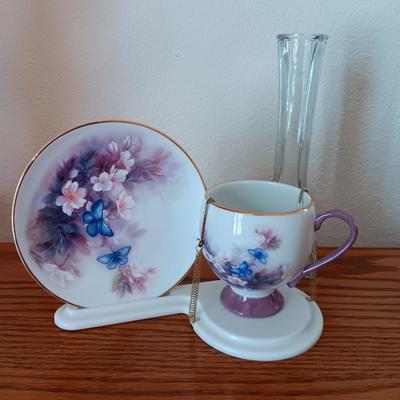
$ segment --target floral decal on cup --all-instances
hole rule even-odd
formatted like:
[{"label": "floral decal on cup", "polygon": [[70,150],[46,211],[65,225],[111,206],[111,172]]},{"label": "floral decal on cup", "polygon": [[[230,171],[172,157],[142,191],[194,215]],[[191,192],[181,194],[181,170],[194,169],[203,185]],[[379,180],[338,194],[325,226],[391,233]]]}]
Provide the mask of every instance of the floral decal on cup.
[{"label": "floral decal on cup", "polygon": [[92,256],[100,268],[104,268],[114,275],[111,290],[120,296],[146,291],[146,286],[157,270],[155,266],[140,267],[135,259],[135,244],[146,232],[138,226],[134,207],[138,204],[135,195],[138,187],[145,183],[149,185],[162,185],[170,179],[176,166],[169,153],[162,149],[150,149],[138,138],[127,136],[122,142],[115,139],[90,141],[81,144],[77,152],[59,164],[52,178],[46,194],[42,200],[44,206],[37,211],[30,223],[29,230],[30,251],[42,270],[61,287],[65,288],[74,283],[84,272],[84,265],[78,262],[78,256]]},{"label": "floral decal on cup", "polygon": [[232,250],[230,254],[225,254],[215,250],[210,243],[206,235],[205,243],[203,248],[205,257],[213,269],[217,276],[234,286],[241,288],[254,289],[266,289],[271,288],[281,283],[285,277],[286,266],[282,265],[272,268],[268,263],[269,253],[279,248],[281,240],[269,229],[265,229],[255,228],[255,234],[256,238],[254,248],[248,248],[244,249],[236,248]]}]

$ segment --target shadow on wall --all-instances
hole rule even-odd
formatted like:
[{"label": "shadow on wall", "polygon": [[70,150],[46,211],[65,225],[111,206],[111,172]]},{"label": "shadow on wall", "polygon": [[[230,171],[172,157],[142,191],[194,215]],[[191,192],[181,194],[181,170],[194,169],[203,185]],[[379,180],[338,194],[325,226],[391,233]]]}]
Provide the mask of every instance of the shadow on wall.
[{"label": "shadow on wall", "polygon": [[[10,186],[16,187],[20,175],[26,164],[41,146],[60,132],[61,121],[65,120],[71,113],[70,104],[65,100],[72,98],[68,93],[71,87],[71,80],[75,79],[72,68],[73,60],[68,60],[68,52],[65,47],[65,32],[59,29],[66,24],[59,23],[62,17],[60,4],[56,2],[23,2],[14,4],[10,22],[18,25],[14,35],[14,45],[17,50],[13,53],[14,57],[10,62],[15,66],[10,79],[16,87],[11,88],[14,92],[18,91],[21,100],[19,117],[23,123],[17,122],[18,129],[13,134],[13,139],[20,155],[20,160],[10,160],[10,165],[18,165],[10,179]],[[0,196],[0,208],[4,213],[4,220],[9,220],[11,213],[10,192],[5,196]],[[7,237],[2,237],[0,241],[12,241],[10,233]],[[46,131],[42,132],[45,125]]]},{"label": "shadow on wall", "polygon": [[[382,197],[385,192],[385,181],[377,172],[384,169],[382,165],[374,165],[379,157],[370,158],[369,152],[374,151],[374,142],[370,142],[371,134],[366,135],[364,130],[368,129],[366,122],[372,120],[377,95],[378,77],[376,73],[379,69],[374,54],[369,51],[373,38],[368,39],[364,37],[357,40],[350,41],[345,63],[343,81],[343,100],[340,121],[331,121],[331,126],[339,125],[337,131],[339,136],[336,142],[337,147],[333,149],[329,145],[329,131],[326,137],[325,144],[322,148],[327,153],[335,152],[336,159],[334,165],[329,164],[329,157],[321,157],[321,169],[325,171],[332,168],[335,172],[333,180],[329,186],[330,206],[344,209],[351,213],[358,221],[367,220],[369,225],[359,226],[359,241],[366,243],[373,241],[375,246],[386,246],[386,242],[380,241],[379,235],[373,236],[373,226],[385,225],[388,231],[396,231],[395,223],[382,205]],[[330,237],[342,237],[345,231],[343,223],[338,222],[331,225],[329,232]],[[391,145],[391,141],[387,139],[379,140],[379,152],[385,153]],[[358,46],[365,43],[367,48],[354,50],[354,46]],[[382,131],[375,134],[380,135]]]},{"label": "shadow on wall", "polygon": [[[74,65],[74,59],[69,57],[67,25],[63,13],[68,12],[68,8],[57,2],[31,2],[25,3],[30,12],[29,25],[25,27],[25,40],[30,43],[30,50],[32,57],[31,69],[25,70],[26,74],[25,80],[26,84],[25,90],[30,96],[32,100],[30,104],[27,104],[33,135],[37,140],[30,144],[44,143],[60,132],[60,121],[64,121],[66,116],[70,115],[73,109],[71,101],[71,88],[76,87],[76,82],[80,78],[75,74]],[[43,121],[47,121],[48,125],[46,132],[42,132],[43,126]]]}]

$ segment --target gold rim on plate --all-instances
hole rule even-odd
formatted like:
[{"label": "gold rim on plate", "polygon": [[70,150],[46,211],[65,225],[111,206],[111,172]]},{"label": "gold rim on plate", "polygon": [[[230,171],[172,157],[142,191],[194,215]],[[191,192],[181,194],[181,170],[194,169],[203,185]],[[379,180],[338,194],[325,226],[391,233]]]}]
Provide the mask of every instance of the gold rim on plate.
[{"label": "gold rim on plate", "polygon": [[[65,300],[51,291],[41,283],[30,269],[28,264],[23,256],[18,243],[15,224],[15,218],[16,202],[17,202],[20,189],[26,175],[37,158],[53,143],[64,136],[87,126],[108,123],[117,123],[128,124],[145,128],[162,136],[174,144],[177,148],[181,150],[193,165],[201,181],[205,191],[206,191],[206,187],[204,179],[198,167],[186,150],[168,135],[161,131],[146,124],[130,120],[102,120],[98,121],[94,121],[80,125],[58,135],[49,141],[39,149],[25,167],[20,177],[13,197],[11,217],[12,232],[13,238],[17,252],[25,268],[34,281],[48,293],[59,300],[67,304],[81,308],[85,308],[81,306]],[[157,297],[159,297],[165,294],[182,281],[190,270],[192,264],[191,264],[184,275],[175,283],[164,292]],[[193,262],[196,256],[195,249],[196,246],[194,242],[193,249],[194,253]],[[132,300],[133,303],[138,300]]]}]

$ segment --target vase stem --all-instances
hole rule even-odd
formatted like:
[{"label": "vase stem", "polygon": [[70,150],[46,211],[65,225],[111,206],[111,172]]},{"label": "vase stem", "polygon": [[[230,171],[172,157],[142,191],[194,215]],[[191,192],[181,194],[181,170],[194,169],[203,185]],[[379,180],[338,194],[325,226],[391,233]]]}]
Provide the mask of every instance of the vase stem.
[{"label": "vase stem", "polygon": [[279,80],[279,107],[278,130],[276,144],[274,173],[273,180],[286,183],[303,188],[307,188],[307,173],[312,123],[316,102],[317,92],[321,65],[328,37],[323,34],[282,34],[277,36],[278,42]]}]

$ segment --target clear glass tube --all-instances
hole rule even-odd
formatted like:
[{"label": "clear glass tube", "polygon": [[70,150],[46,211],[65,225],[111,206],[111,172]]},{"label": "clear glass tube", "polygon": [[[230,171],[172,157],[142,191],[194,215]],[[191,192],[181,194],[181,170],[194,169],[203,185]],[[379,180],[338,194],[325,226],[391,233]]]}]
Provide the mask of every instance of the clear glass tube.
[{"label": "clear glass tube", "polygon": [[273,180],[297,186],[301,188],[307,188],[307,173],[312,123],[316,101],[320,70],[328,36],[324,34],[281,34],[277,36],[278,42],[279,76],[279,114],[275,156],[274,173]]}]

